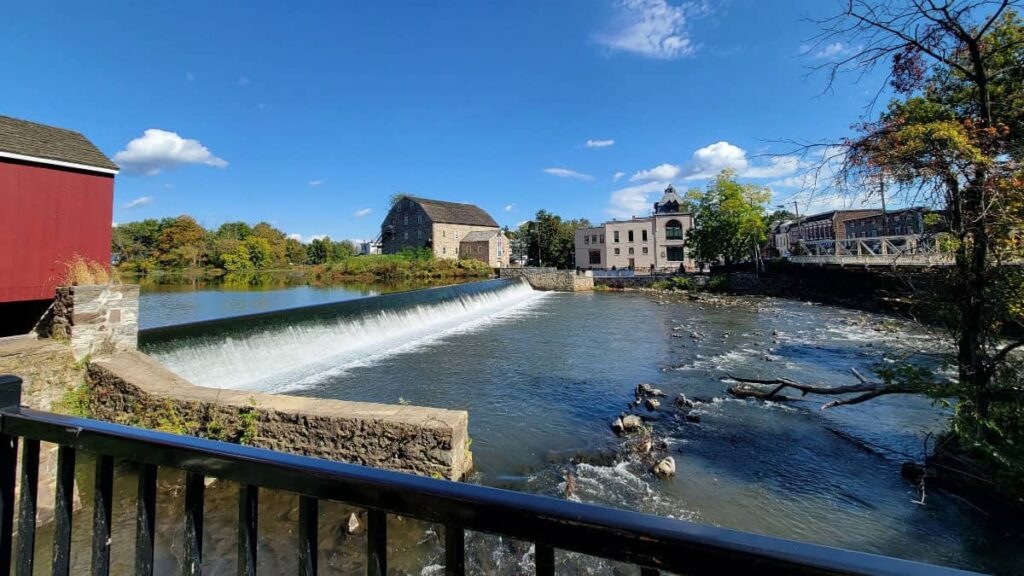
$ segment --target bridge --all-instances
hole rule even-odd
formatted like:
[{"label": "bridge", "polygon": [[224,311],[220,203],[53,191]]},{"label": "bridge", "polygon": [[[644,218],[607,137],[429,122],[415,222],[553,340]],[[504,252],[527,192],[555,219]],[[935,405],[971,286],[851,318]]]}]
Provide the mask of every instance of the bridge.
[{"label": "bridge", "polygon": [[925,267],[950,266],[954,263],[954,255],[943,243],[944,235],[907,235],[843,239],[803,240],[797,245],[802,248],[801,254],[788,256],[786,260],[799,264],[854,266]]}]

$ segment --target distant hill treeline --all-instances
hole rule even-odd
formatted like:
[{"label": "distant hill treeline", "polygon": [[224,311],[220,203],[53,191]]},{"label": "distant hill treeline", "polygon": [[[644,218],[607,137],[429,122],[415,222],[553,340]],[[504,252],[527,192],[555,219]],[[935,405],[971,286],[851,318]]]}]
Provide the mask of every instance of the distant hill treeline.
[{"label": "distant hill treeline", "polygon": [[266,222],[250,225],[244,222],[227,222],[214,229],[207,229],[200,225],[191,216],[183,215],[175,218],[151,219],[121,224],[114,228],[112,242],[113,262],[121,269],[129,272],[144,273],[159,269],[218,268],[229,271],[279,269],[306,264],[316,265],[339,262],[356,254],[356,246],[350,241],[333,241],[328,238],[315,239],[306,245]]}]

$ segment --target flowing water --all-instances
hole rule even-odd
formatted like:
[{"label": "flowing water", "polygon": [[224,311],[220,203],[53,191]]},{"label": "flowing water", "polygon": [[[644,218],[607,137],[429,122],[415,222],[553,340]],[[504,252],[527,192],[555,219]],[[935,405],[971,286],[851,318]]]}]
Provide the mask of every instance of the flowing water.
[{"label": "flowing water", "polygon": [[[953,497],[932,491],[921,501],[920,491],[900,478],[900,463],[921,456],[927,436],[942,429],[945,412],[920,397],[894,397],[822,411],[820,396],[776,403],[730,399],[725,392],[730,374],[765,378],[779,376],[834,385],[852,383],[851,367],[867,373],[890,352],[935,351],[936,339],[918,326],[875,315],[781,299],[725,297],[688,298],[616,293],[540,293],[523,284],[495,281],[445,289],[357,300],[309,312],[289,312],[151,333],[143,339],[148,351],[175,371],[202,385],[387,403],[402,402],[468,411],[476,470],[472,482],[558,496],[565,495],[567,475],[575,477],[575,499],[742,530],[940,564],[1010,574],[1024,571],[1019,529],[992,526],[981,514]],[[272,572],[294,566],[295,497],[281,495],[261,499],[262,560]],[[437,573],[442,557],[436,527],[393,518],[392,564],[397,573]],[[234,556],[234,486],[219,482],[208,488],[207,513],[209,570],[230,572]],[[522,573],[533,564],[529,544],[472,534],[467,541],[469,566],[477,573]],[[641,412],[663,444],[656,452],[676,458],[677,476],[660,481],[648,471],[653,461],[610,432],[609,423],[622,412]],[[348,510],[322,511],[322,567],[350,567],[359,562],[362,538],[342,529]],[[618,566],[559,552],[560,571],[567,573],[633,573]],[[638,382],[648,382],[669,394],[660,409],[652,412],[630,407]],[[180,530],[175,506],[167,506],[162,563],[172,567]],[[700,422],[689,422],[670,403],[679,392],[700,400],[693,412]],[[144,293],[142,319],[164,303]],[[130,530],[130,505],[122,520]],[[167,491],[180,486],[169,476]]]}]

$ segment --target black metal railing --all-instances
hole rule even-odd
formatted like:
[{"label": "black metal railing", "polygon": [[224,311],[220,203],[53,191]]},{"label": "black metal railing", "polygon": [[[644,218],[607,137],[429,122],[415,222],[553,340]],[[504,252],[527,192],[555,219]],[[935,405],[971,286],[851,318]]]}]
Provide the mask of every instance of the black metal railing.
[{"label": "black metal railing", "polygon": [[[111,513],[114,462],[118,460],[140,463],[136,519],[135,574],[152,575],[157,468],[166,467],[185,471],[184,574],[200,574],[202,563],[204,480],[207,476],[239,482],[238,575],[255,575],[257,563],[258,498],[260,489],[282,490],[299,494],[297,573],[307,575],[317,574],[318,507],[323,499],[367,508],[367,574],[380,576],[387,573],[387,514],[444,524],[446,574],[465,573],[465,530],[491,533],[534,543],[536,573],[546,575],[555,574],[555,548],[641,566],[641,574],[657,574],[659,570],[687,574],[961,574],[965,572],[915,562],[797,542],[548,497],[424,477],[32,410],[20,407],[20,378],[0,375],[0,576],[32,574],[40,441],[58,444],[52,574],[69,575],[75,459],[78,450],[96,454],[91,570],[93,575],[104,576],[110,571]],[[19,438],[22,448],[16,550],[12,551]]]}]

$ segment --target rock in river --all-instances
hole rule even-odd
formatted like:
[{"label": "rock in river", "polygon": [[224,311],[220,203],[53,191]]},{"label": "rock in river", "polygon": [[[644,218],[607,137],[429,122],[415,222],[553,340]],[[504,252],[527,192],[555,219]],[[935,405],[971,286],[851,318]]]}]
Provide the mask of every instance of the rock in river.
[{"label": "rock in river", "polygon": [[640,417],[636,415],[630,414],[618,418],[612,423],[612,427],[616,434],[626,434],[638,431],[643,429],[643,423]]},{"label": "rock in river", "polygon": [[645,401],[645,405],[648,410],[654,411],[660,407],[660,401],[654,398],[649,398]]},{"label": "rock in river", "polygon": [[657,463],[652,469],[655,474],[662,477],[669,477],[675,475],[676,469],[674,458],[670,457],[666,457]]}]

